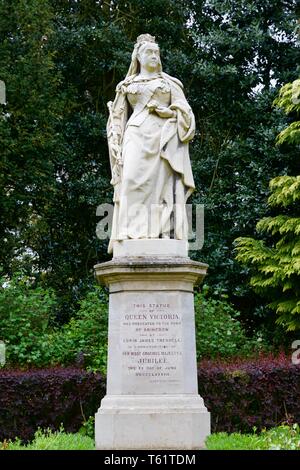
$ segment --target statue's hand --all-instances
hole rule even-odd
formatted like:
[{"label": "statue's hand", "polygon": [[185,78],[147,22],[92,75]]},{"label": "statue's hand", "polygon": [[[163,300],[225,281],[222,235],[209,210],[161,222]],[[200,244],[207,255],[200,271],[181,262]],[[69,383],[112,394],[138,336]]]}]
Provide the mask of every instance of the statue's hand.
[{"label": "statue's hand", "polygon": [[155,108],[155,111],[160,117],[165,118],[171,118],[176,116],[176,112],[168,108],[168,107],[159,106]]}]

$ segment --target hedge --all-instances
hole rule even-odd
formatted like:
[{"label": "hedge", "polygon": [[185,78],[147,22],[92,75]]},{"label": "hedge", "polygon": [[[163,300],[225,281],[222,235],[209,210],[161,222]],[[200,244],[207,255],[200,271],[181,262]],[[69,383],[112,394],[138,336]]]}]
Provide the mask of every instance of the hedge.
[{"label": "hedge", "polygon": [[90,373],[81,369],[71,367],[67,368],[56,368],[24,371],[16,370],[0,370],[0,441],[13,439],[17,436],[25,441],[32,439],[38,427],[42,428],[59,429],[62,422],[66,432],[75,432],[81,427],[84,420],[95,413],[105,392],[105,378],[99,374]]},{"label": "hedge", "polygon": [[228,363],[204,360],[199,365],[198,372],[199,392],[204,399],[205,405],[211,413],[212,425],[212,432],[224,431],[229,432],[251,432],[255,426],[258,430],[274,427],[282,423],[300,423],[300,365],[292,364],[291,357],[282,354],[277,357],[266,356],[253,360],[238,360]]},{"label": "hedge", "polygon": [[[300,365],[292,365],[290,357],[282,356],[275,358],[270,356],[250,361],[238,361],[226,363],[204,360],[200,362],[198,369],[199,392],[211,414],[212,424],[212,432],[224,431],[229,432],[251,432],[254,426],[259,430],[276,426],[284,422],[300,422]],[[59,429],[62,422],[66,432],[77,432],[84,420],[95,413],[105,392],[105,377],[100,374],[95,374],[82,369],[69,367],[27,371],[9,370],[0,370],[0,440],[13,439],[17,436],[26,441],[32,438],[38,427],[42,428]]]}]

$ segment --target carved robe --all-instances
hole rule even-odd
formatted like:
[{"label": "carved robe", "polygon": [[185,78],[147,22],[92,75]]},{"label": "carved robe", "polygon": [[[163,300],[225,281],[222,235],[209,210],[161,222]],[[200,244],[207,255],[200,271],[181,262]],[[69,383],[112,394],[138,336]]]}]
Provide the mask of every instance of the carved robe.
[{"label": "carved robe", "polygon": [[[188,143],[193,138],[195,130],[195,121],[193,113],[184,95],[180,81],[162,72],[156,78],[141,80],[137,74],[127,78],[117,86],[115,99],[112,105],[107,127],[112,175],[112,183],[114,187],[114,210],[111,237],[108,252],[112,252],[113,241],[117,240],[147,238],[164,238],[187,239],[187,220],[185,202],[194,189],[194,183],[189,156]],[[162,118],[153,111],[153,102],[164,107],[168,107],[176,112],[176,117]],[[123,165],[119,166],[113,151],[113,141],[116,137],[121,151]]]}]

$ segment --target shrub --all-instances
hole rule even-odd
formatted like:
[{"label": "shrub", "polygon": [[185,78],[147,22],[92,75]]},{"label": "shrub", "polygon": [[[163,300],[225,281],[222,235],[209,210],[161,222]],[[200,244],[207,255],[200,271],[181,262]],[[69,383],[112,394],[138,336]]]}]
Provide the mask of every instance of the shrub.
[{"label": "shrub", "polygon": [[195,311],[196,333],[197,359],[208,358],[240,356],[250,356],[263,350],[267,350],[267,346],[262,336],[258,335],[253,338],[248,338],[238,318],[239,314],[228,302],[205,297],[202,293],[195,296]]},{"label": "shrub", "polygon": [[254,426],[259,430],[276,426],[287,420],[300,423],[300,405],[299,401],[300,391],[300,365],[293,365],[290,358],[282,354],[276,358],[267,355],[255,360],[239,360],[229,363],[205,360],[201,361],[198,370],[199,392],[203,398],[208,409],[211,413],[213,432],[221,431],[232,432],[238,431],[245,432],[251,431]]},{"label": "shrub", "polygon": [[[100,371],[106,373],[108,325],[108,296],[105,290],[97,286],[80,302],[79,309],[74,317],[65,325],[59,328],[50,325],[51,311],[55,303],[53,293],[39,288],[33,288],[27,278],[15,277],[8,286],[0,291],[0,320],[3,319],[0,330],[0,339],[4,340],[7,346],[7,362],[6,367],[16,366],[20,367],[39,367],[79,365],[94,371]],[[197,355],[198,359],[206,357],[214,358],[218,356],[229,357],[240,355],[247,356],[266,348],[262,337],[248,338],[238,318],[239,314],[225,301],[209,299],[199,293],[195,298]]]},{"label": "shrub", "polygon": [[107,350],[108,322],[108,297],[104,290],[98,286],[81,301],[80,307],[75,317],[59,331],[54,334],[48,335],[47,341],[52,353],[52,363],[58,363],[62,365],[74,364],[76,361],[91,370],[100,370],[104,373],[106,372]]},{"label": "shrub", "polygon": [[48,344],[45,340],[45,335],[48,328],[55,302],[55,297],[52,291],[48,289],[44,289],[33,285],[32,279],[21,274],[16,274],[10,281],[1,276],[0,281],[0,339],[4,341],[6,345],[6,360],[8,366],[17,365],[32,365],[39,366],[44,364],[47,357],[50,361]]},{"label": "shrub", "polygon": [[64,369],[58,368],[24,371],[0,370],[0,441],[14,439],[17,435],[20,439],[27,440],[31,439],[38,428],[49,428],[53,430],[58,429],[62,423],[67,432],[76,432],[87,418],[95,413],[105,392],[105,381],[102,375],[76,368],[69,368]]},{"label": "shrub", "polygon": [[22,276],[16,276],[10,281],[5,283],[4,277],[0,281],[0,287],[3,283],[5,287],[0,288],[0,340],[4,340],[6,347],[6,367],[46,367],[60,365],[66,366],[75,364],[84,366],[92,370],[100,370],[105,373],[106,369],[107,347],[108,300],[106,292],[101,288],[97,286],[80,302],[78,311],[75,317],[71,319],[69,323],[59,328],[52,325],[52,314],[55,304],[55,299],[52,292],[38,287],[33,288],[32,284],[29,278]]},{"label": "shrub", "polygon": [[[216,361],[202,360],[198,369],[199,392],[211,414],[213,432],[251,432],[254,426],[259,430],[276,426],[285,421],[300,422],[300,365],[293,365],[288,357],[282,355],[276,358],[269,355],[255,360],[236,360],[230,363]],[[105,393],[105,381],[102,375],[76,368],[22,371],[14,371],[4,370],[0,371],[0,440],[12,439],[17,436],[26,440],[31,439],[38,428],[59,429],[62,422],[67,432],[81,431],[80,433],[89,437],[93,436],[93,417]]]},{"label": "shrub", "polygon": [[300,330],[300,291],[299,287],[300,279],[300,214],[299,210],[300,190],[300,175],[298,176],[281,176],[274,178],[270,181],[271,194],[268,200],[269,207],[281,212],[275,216],[265,217],[258,222],[256,226],[257,232],[269,237],[268,241],[246,237],[240,237],[235,240],[237,253],[236,259],[250,268],[252,272],[250,284],[258,294],[266,296],[269,300],[269,307],[276,311],[277,316],[276,323],[283,326],[287,331],[295,331]]},{"label": "shrub", "polygon": [[91,416],[85,421],[84,421],[82,426],[79,430],[79,433],[82,433],[80,434],[85,435],[93,439],[95,439],[95,416]]}]

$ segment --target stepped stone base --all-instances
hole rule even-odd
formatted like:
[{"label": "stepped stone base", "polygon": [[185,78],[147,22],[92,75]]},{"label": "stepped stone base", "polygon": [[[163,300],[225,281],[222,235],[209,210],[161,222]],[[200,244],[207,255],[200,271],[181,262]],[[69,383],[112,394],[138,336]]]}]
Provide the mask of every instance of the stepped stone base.
[{"label": "stepped stone base", "polygon": [[199,449],[204,447],[205,439],[210,432],[210,416],[198,392],[196,357],[193,289],[195,284],[202,281],[206,273],[207,265],[193,261],[187,257],[187,243],[176,240],[127,240],[114,247],[114,257],[111,261],[94,266],[99,283],[109,286],[110,293],[109,306],[109,320],[107,392],[96,415],[95,423],[96,449]]}]

